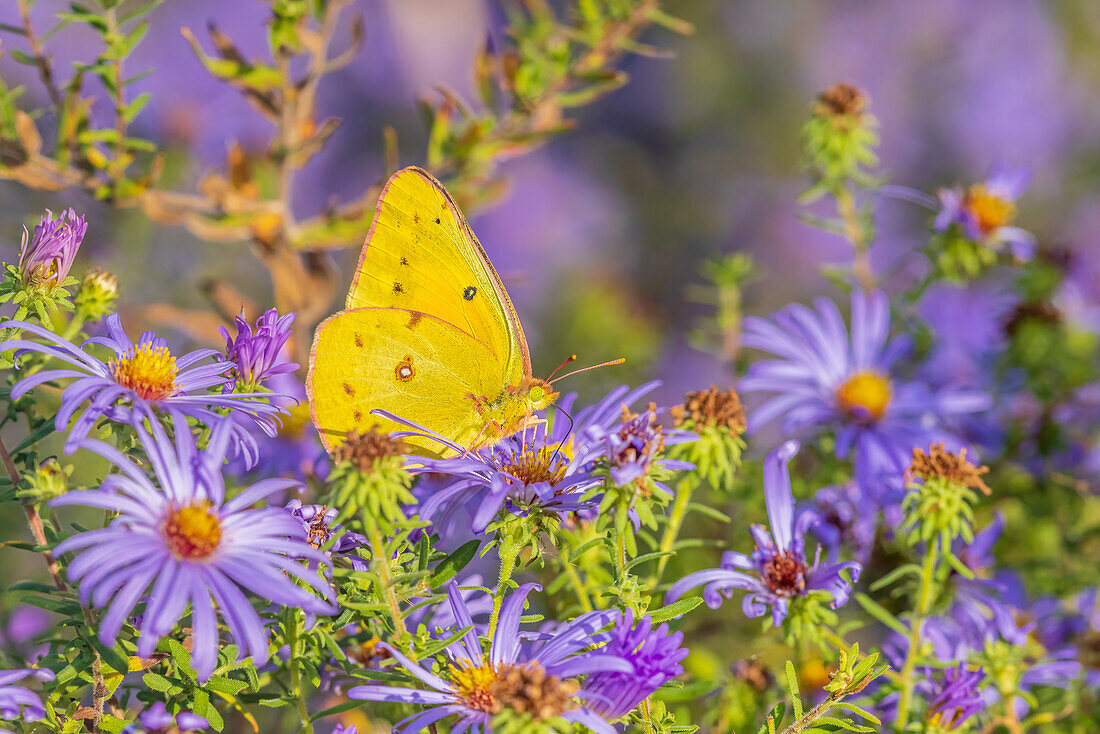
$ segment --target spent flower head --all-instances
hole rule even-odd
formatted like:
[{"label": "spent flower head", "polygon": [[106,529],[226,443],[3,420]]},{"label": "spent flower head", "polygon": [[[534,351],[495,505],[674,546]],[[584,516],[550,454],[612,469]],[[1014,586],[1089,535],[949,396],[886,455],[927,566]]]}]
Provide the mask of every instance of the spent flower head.
[{"label": "spent flower head", "polygon": [[716,489],[728,489],[741,463],[741,457],[745,445],[742,435],[746,427],[745,412],[737,392],[732,388],[721,391],[713,384],[709,390],[688,392],[683,404],[669,409],[675,427],[695,434],[699,440],[680,444],[670,452],[673,456],[694,464],[698,472]]},{"label": "spent flower head", "polygon": [[409,492],[413,477],[404,469],[404,453],[406,446],[399,438],[380,431],[375,426],[362,433],[349,431],[344,442],[334,449],[332,458],[335,464],[327,479],[329,490],[326,501],[330,507],[340,508],[345,517],[363,510],[386,523],[399,523],[405,520],[404,506],[416,504],[417,499]]},{"label": "spent flower head", "polygon": [[902,528],[911,543],[938,537],[945,548],[957,537],[968,542],[972,540],[973,507],[977,500],[979,492],[988,496],[991,491],[982,478],[989,468],[972,464],[966,458],[966,449],[962,448],[956,453],[947,451],[942,442],[930,445],[928,452],[918,448],[913,449],[912,461],[905,474],[908,491],[901,506],[906,517]]},{"label": "spent flower head", "polygon": [[821,92],[814,103],[811,116],[802,129],[803,154],[819,181],[807,196],[815,196],[849,179],[864,183],[870,182],[870,176],[864,167],[873,167],[879,162],[874,149],[878,143],[878,121],[869,111],[869,100],[863,91],[849,84],[837,83]]}]

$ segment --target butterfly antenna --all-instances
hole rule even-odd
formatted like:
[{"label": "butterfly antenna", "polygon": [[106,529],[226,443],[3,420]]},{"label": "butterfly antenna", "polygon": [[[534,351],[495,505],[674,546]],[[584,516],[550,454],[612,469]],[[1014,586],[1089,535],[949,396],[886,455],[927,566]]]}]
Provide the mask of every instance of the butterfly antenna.
[{"label": "butterfly antenna", "polygon": [[567,365],[577,360],[577,354],[573,354],[565,360],[549,375],[548,380],[552,379],[556,373]]},{"label": "butterfly antenna", "polygon": [[550,384],[572,376],[595,369],[609,366],[622,364],[626,361],[623,357],[618,359],[609,361],[575,370],[559,376],[553,379],[547,379]]},{"label": "butterfly antenna", "polygon": [[548,466],[551,466],[561,450],[564,444],[572,434],[575,424],[573,419],[568,412],[555,404],[551,404],[549,407],[553,408],[561,413],[569,422],[570,426],[565,435],[559,443],[550,459]]}]

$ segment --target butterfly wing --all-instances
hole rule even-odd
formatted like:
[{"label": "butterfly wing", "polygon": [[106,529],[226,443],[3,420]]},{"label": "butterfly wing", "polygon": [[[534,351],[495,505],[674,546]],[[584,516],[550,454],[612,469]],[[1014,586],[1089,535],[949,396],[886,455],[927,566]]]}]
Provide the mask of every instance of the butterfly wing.
[{"label": "butterfly wing", "polygon": [[516,311],[490,261],[449,192],[434,178],[421,168],[411,167],[393,174],[384,188],[347,297],[346,308],[385,307],[413,310],[429,314],[461,329],[499,356],[513,385],[530,372],[530,359],[527,345]]},{"label": "butterfly wing", "polygon": [[[472,444],[484,428],[472,396],[497,396],[505,388],[507,376],[497,353],[465,331],[433,315],[417,311],[389,308],[357,308],[343,311],[322,322],[316,333],[311,356],[312,365],[307,383],[313,417],[325,445],[330,451],[344,441],[349,430],[361,433],[375,426],[386,433],[406,428],[370,412],[379,407],[433,430],[464,446]],[[440,456],[439,443],[414,437],[407,440],[417,454]]]}]

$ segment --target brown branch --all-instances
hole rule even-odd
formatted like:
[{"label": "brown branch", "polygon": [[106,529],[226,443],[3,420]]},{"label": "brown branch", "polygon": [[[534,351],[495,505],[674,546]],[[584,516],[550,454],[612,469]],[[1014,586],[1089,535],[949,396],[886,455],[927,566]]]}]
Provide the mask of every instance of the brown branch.
[{"label": "brown branch", "polygon": [[[24,507],[30,528],[37,545],[45,547],[42,552],[55,585],[59,591],[66,591],[66,586],[61,577],[59,564],[49,549],[47,540],[45,536],[43,523],[36,507],[31,503],[25,503]],[[0,441],[0,457],[14,488],[18,488],[21,478],[12,458],[1,438]]]},{"label": "brown branch", "polygon": [[46,56],[40,41],[33,29],[30,16],[30,6],[27,0],[17,0],[18,7],[24,32],[33,57],[37,67],[40,78],[48,93],[52,104],[59,116],[63,111],[63,98],[53,78],[53,74],[49,60]]}]

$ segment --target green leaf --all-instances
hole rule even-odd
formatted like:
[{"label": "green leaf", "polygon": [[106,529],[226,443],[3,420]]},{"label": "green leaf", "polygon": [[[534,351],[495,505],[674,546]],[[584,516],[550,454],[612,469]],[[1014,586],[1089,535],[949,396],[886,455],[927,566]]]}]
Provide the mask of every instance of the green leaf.
[{"label": "green leaf", "polygon": [[861,592],[855,595],[856,600],[864,609],[869,614],[892,630],[904,636],[908,636],[910,632],[905,625],[887,610],[876,602],[871,597]]},{"label": "green leaf", "polygon": [[147,687],[155,691],[166,693],[174,687],[173,683],[165,677],[156,673],[148,672],[143,677],[143,681]]},{"label": "green leaf", "polygon": [[437,565],[428,580],[430,588],[438,588],[453,578],[472,561],[480,545],[480,540],[471,540],[457,549]]},{"label": "green leaf", "polygon": [[778,729],[782,724],[786,711],[786,703],[781,701],[774,705],[765,721],[758,730],[758,734],[769,734],[769,729],[768,718],[772,721],[773,728]]},{"label": "green leaf", "polygon": [[37,62],[33,57],[20,49],[12,48],[9,51],[13,59],[19,63],[31,66],[36,66]]},{"label": "green leaf", "polygon": [[701,597],[696,596],[683,599],[649,613],[652,619],[656,624],[688,613],[704,601]]},{"label": "green leaf", "polygon": [[318,712],[314,714],[310,717],[310,721],[312,722],[327,716],[345,712],[359,707],[363,705],[364,701],[349,700]]},{"label": "green leaf", "polygon": [[803,715],[803,711],[797,677],[792,661],[787,660],[785,667],[787,689],[789,694],[795,719],[801,719]]}]

